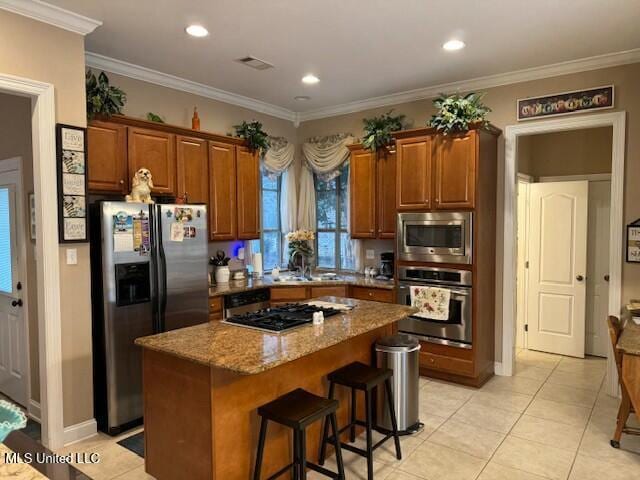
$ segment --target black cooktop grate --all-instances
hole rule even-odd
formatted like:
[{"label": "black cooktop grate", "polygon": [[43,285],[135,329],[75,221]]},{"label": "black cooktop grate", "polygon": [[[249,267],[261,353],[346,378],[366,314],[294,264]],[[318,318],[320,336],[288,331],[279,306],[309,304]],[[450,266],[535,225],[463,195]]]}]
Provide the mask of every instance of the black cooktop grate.
[{"label": "black cooktop grate", "polygon": [[281,332],[306,324],[312,323],[313,317],[313,313],[322,311],[325,318],[341,313],[340,310],[303,304],[287,304],[276,307],[269,308],[230,317],[224,321],[227,323],[276,332]]}]

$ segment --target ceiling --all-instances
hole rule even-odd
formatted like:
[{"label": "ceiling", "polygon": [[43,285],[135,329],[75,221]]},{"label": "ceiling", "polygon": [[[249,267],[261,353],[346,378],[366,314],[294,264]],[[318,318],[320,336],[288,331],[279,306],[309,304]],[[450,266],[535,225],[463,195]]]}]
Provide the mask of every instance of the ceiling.
[{"label": "ceiling", "polygon": [[[103,22],[86,40],[86,50],[265,102],[295,112],[306,112],[394,93],[631,49],[640,48],[640,1],[632,0],[494,0],[446,2],[431,0],[253,0],[135,0],[47,0],[47,2]],[[275,68],[262,71],[252,69],[233,61],[248,54],[273,64]],[[209,37],[195,39],[185,34],[184,27],[197,22],[209,29]],[[452,38],[462,39],[468,47],[458,52],[445,52],[440,45]],[[304,85],[300,79],[310,71],[322,79],[317,85]],[[294,100],[299,95],[311,96],[311,100],[303,102]]]}]

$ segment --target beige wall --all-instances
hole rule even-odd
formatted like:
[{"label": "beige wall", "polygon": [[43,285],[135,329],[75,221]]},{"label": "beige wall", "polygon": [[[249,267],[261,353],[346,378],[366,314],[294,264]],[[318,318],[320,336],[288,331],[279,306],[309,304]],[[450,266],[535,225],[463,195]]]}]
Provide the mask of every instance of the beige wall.
[{"label": "beige wall", "polygon": [[612,143],[612,127],[602,127],[544,134],[523,136],[518,138],[518,172],[527,174],[536,178],[543,176],[557,176],[611,173]]},{"label": "beige wall", "polygon": [[22,192],[23,216],[22,223],[24,227],[23,237],[26,241],[26,276],[28,320],[28,334],[30,371],[31,399],[40,403],[39,361],[37,287],[37,280],[35,256],[35,241],[30,239],[29,205],[28,201],[29,193],[34,192],[33,177],[32,148],[31,131],[31,102],[30,98],[0,93],[0,161],[14,157],[22,157],[22,173],[23,179]]},{"label": "beige wall", "polygon": [[[86,125],[84,83],[84,37],[0,9],[0,72],[50,83],[55,86],[56,121],[79,126]],[[73,245],[78,251],[78,264],[70,267],[64,263],[66,247],[59,248],[61,292],[64,425],[68,426],[93,418],[91,339],[89,244]]]},{"label": "beige wall", "polygon": [[[627,122],[624,220],[628,223],[640,217],[640,191],[635,186],[636,179],[640,177],[640,136],[634,134],[640,127],[640,63],[574,74],[486,89],[485,103],[494,110],[487,116],[493,124],[500,128],[517,123],[516,116],[516,99],[609,84],[614,84],[616,89],[615,110],[623,110],[627,112]],[[298,128],[298,138],[302,141],[310,136],[344,132],[349,132],[357,136],[362,136],[362,119],[388,111],[391,107],[383,107],[362,112],[305,122]],[[422,100],[393,106],[395,113],[403,113],[417,127],[422,126],[434,111],[431,100]],[[623,263],[623,302],[640,297],[640,265]],[[500,165],[498,199],[498,220],[500,227],[503,222],[503,165]],[[502,316],[501,303],[499,301],[496,321],[497,339],[502,337]],[[501,233],[497,242],[498,259],[502,258],[503,243]],[[499,348],[501,342],[497,342],[497,360],[501,359]],[[502,279],[498,278],[498,291],[502,290]]]}]

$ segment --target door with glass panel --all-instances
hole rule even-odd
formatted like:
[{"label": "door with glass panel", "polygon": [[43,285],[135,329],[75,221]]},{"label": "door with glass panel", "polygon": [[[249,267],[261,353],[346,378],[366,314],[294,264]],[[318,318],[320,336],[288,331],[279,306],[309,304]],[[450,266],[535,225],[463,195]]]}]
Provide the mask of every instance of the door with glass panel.
[{"label": "door with glass panel", "polygon": [[19,176],[17,171],[0,172],[0,391],[22,405],[27,407],[28,395],[28,380],[27,331],[23,305],[23,281],[20,271],[21,260],[18,247],[23,238],[22,229],[24,225],[17,214],[17,201],[19,190]]}]

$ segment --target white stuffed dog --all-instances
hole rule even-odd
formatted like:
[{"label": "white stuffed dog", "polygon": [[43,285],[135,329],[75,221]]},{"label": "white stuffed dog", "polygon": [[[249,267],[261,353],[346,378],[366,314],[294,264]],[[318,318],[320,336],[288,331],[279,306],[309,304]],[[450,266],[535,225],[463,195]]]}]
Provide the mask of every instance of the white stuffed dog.
[{"label": "white stuffed dog", "polygon": [[140,168],[135,174],[132,180],[132,187],[131,194],[126,196],[125,199],[128,202],[132,202],[153,204],[154,202],[151,197],[151,188],[154,188],[151,172],[145,168]]}]

